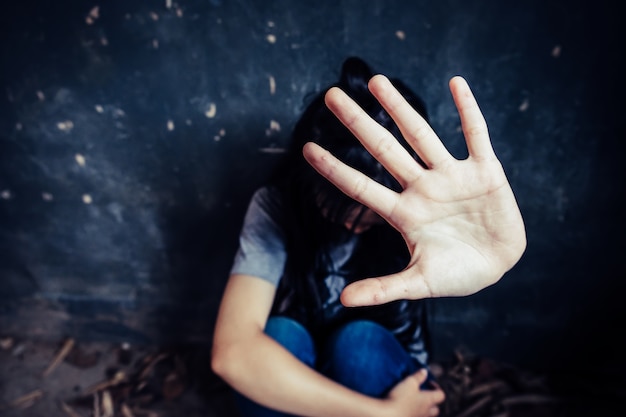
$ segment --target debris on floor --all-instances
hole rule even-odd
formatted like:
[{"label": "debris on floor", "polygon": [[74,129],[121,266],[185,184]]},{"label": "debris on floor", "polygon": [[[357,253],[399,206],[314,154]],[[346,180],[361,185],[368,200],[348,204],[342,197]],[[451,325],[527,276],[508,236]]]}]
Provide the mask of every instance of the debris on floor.
[{"label": "debris on floor", "polygon": [[[210,371],[209,349],[205,346],[166,348],[132,346],[126,343],[119,344],[78,342],[70,338],[58,344],[0,336],[0,415],[8,417],[179,417],[238,417],[230,388]],[[432,364],[430,368],[447,397],[440,410],[440,417],[573,417],[593,415],[614,416],[615,406],[590,395],[569,396],[556,389],[553,378],[535,373],[493,360],[456,351],[449,363]]]},{"label": "debris on floor", "polygon": [[591,390],[582,383],[583,374],[575,378],[570,375],[542,374],[526,370],[490,359],[456,351],[452,360],[446,364],[436,364],[430,367],[440,386],[446,394],[446,399],[440,408],[440,417],[585,417],[593,415],[607,417],[616,417],[622,415],[624,407],[617,404],[619,394],[612,399],[602,385],[608,381],[597,381],[595,390]]},{"label": "debris on floor", "polygon": [[48,342],[27,340],[18,342],[11,337],[0,337],[0,415],[27,417],[45,415],[49,417],[121,417],[236,416],[229,388],[210,372],[208,348],[146,348],[127,344],[95,343],[80,343],[70,338],[65,340],[58,347]]}]

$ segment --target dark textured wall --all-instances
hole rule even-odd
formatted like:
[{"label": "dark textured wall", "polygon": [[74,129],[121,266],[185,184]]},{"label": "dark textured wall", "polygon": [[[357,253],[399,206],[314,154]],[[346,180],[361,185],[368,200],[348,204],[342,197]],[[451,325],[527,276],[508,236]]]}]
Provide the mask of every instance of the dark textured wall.
[{"label": "dark textured wall", "polygon": [[361,55],[379,71],[402,78],[428,102],[432,125],[456,157],[466,155],[457,115],[446,86],[449,78],[458,73],[469,79],[488,121],[495,149],[502,160],[526,220],[529,246],[523,260],[497,285],[469,298],[434,300],[431,304],[436,353],[442,356],[459,346],[522,364],[605,367],[619,355],[618,333],[624,325],[623,290],[624,177],[622,163],[624,134],[621,80],[623,47],[619,41],[618,13],[603,2],[489,1],[381,1],[192,0],[76,1],[21,1],[2,6],[2,85],[0,106],[0,333],[34,334],[46,337],[71,334],[79,337],[137,341],[164,340],[209,341],[217,305],[235,248],[237,234],[247,199],[281,157],[289,134],[307,95],[334,81],[345,56]]}]

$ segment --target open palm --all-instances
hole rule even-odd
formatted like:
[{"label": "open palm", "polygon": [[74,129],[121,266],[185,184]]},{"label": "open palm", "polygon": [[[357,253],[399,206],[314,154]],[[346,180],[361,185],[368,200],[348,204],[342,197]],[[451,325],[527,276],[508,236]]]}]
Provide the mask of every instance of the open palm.
[{"label": "open palm", "polygon": [[527,245],[522,217],[506,176],[492,148],[484,118],[465,80],[455,76],[450,82],[450,88],[460,116],[469,154],[466,160],[458,160],[451,156],[430,126],[402,97],[385,76],[377,75],[369,81],[370,90],[392,117],[401,130],[404,137],[428,167],[420,166],[388,131],[373,120],[339,89],[333,88],[326,94],[326,103],[333,113],[346,125],[368,150],[402,185],[403,191],[398,193],[383,186],[342,163],[316,144],[308,143],[304,149],[305,158],[321,173],[345,193],[378,213],[402,234],[411,253],[411,261],[403,271],[383,277],[375,277],[356,282],[343,289],[342,302],[347,306],[376,305],[399,299],[470,295],[498,281],[520,258]]}]

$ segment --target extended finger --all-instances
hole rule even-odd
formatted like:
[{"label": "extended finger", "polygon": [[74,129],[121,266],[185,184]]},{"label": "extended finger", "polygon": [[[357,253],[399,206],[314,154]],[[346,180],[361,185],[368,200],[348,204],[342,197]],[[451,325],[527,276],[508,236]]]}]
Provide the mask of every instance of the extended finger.
[{"label": "extended finger", "polygon": [[306,159],[319,173],[330,181],[343,192],[350,197],[378,213],[379,215],[388,220],[394,208],[398,198],[398,194],[373,180],[360,172],[348,166],[340,161],[327,151],[315,143],[310,142],[304,145],[303,153]]},{"label": "extended finger", "polygon": [[451,79],[449,84],[451,92],[460,116],[463,132],[466,139],[469,155],[472,157],[480,159],[488,159],[495,156],[491,143],[486,122],[478,105],[467,83],[462,77],[456,76]]},{"label": "extended finger", "polygon": [[452,157],[436,134],[428,123],[406,100],[397,90],[392,84],[388,78],[382,75],[376,75],[370,80],[369,85],[370,90],[393,119],[400,129],[403,136],[429,168],[435,168],[439,165],[452,159]]},{"label": "extended finger", "polygon": [[341,297],[342,304],[347,307],[378,305],[401,299],[409,299],[413,300],[427,298],[432,296],[431,292],[427,285],[418,276],[412,275],[405,270],[401,272],[381,277],[369,278],[357,281],[346,286],[342,292]]},{"label": "extended finger", "polygon": [[382,164],[398,181],[404,187],[413,179],[419,175],[422,169],[391,133],[373,119],[347,95],[338,88],[331,88],[325,96],[326,105],[338,118],[359,140],[372,156]]}]

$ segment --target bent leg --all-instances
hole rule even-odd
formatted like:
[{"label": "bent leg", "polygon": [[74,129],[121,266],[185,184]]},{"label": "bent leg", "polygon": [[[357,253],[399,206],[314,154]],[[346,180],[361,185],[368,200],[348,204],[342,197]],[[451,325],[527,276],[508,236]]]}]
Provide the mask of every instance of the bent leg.
[{"label": "bent leg", "polygon": [[279,343],[301,361],[312,368],[316,359],[316,354],[313,340],[306,328],[296,321],[287,317],[278,316],[269,318],[264,332]]},{"label": "bent leg", "polygon": [[347,324],[335,332],[326,345],[321,360],[321,371],[332,379],[352,389],[371,396],[382,397],[386,395],[388,391],[404,378],[417,371],[421,367],[415,359],[410,356],[390,331],[378,324],[370,321],[356,321]]},{"label": "bent leg", "polygon": [[[316,354],[313,341],[309,333],[301,324],[294,320],[284,317],[270,317],[266,325],[265,333],[279,343],[289,351],[297,358],[308,366],[313,367],[316,359]],[[236,400],[242,417],[286,417],[289,415],[262,406],[252,401],[240,394],[236,392]]]}]

